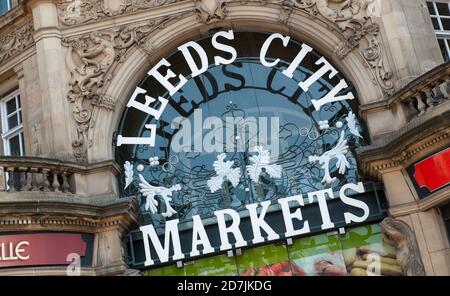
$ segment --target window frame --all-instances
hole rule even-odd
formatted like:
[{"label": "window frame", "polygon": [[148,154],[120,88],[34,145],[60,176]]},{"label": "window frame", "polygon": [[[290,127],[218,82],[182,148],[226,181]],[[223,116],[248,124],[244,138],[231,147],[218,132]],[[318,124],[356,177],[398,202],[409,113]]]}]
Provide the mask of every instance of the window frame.
[{"label": "window frame", "polygon": [[450,30],[444,30],[443,24],[442,23],[442,19],[446,19],[450,20],[450,15],[446,16],[440,15],[437,5],[437,3],[445,4],[449,5],[448,6],[450,12],[450,3],[448,2],[434,1],[426,1],[426,3],[428,3],[432,4],[434,11],[435,14],[432,14],[427,7],[431,20],[436,19],[439,27],[439,30],[435,29],[433,23],[433,29],[435,33],[438,40],[444,40],[444,45],[446,49],[447,53],[448,60],[445,59],[444,53],[442,53],[443,57],[446,61],[450,60],[450,44],[449,46],[450,38]]},{"label": "window frame", "polygon": [[12,8],[11,0],[6,0],[7,8],[5,12],[1,14],[0,15],[0,16],[4,15],[9,12]]},{"label": "window frame", "polygon": [[[1,98],[0,103],[0,113],[2,128],[1,135],[3,143],[4,155],[11,155],[10,140],[19,135],[19,142],[20,156],[23,156],[25,152],[24,142],[23,127],[23,120],[22,105],[20,101],[20,90],[16,90]],[[17,115],[18,125],[10,129],[9,127],[8,118]],[[16,101],[15,102],[15,110],[11,113],[7,115],[7,108],[6,104],[12,100]]]}]

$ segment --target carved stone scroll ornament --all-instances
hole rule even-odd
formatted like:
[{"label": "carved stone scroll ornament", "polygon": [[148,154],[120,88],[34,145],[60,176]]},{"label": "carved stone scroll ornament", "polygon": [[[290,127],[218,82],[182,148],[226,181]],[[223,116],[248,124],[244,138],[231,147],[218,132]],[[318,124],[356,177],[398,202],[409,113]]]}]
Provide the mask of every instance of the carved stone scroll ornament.
[{"label": "carved stone scroll ornament", "polygon": [[380,223],[382,230],[382,232],[386,238],[390,240],[396,248],[396,257],[398,262],[402,268],[404,276],[422,276],[426,275],[422,261],[419,248],[414,234],[409,225],[402,221],[390,218],[386,218]]},{"label": "carved stone scroll ornament", "polygon": [[164,25],[170,18],[161,18],[136,26],[126,26],[108,31],[94,32],[85,35],[67,38],[63,39],[63,45],[67,47],[66,62],[67,67],[70,72],[70,76],[68,98],[73,107],[72,109],[77,126],[77,139],[72,143],[74,150],[74,155],[77,160],[83,163],[87,158],[87,151],[88,147],[92,146],[92,136],[90,132],[95,123],[96,114],[100,108],[108,110],[114,110],[115,104],[113,100],[102,93],[102,89],[106,81],[111,80],[114,69],[123,61],[127,50],[135,44],[142,45],[149,32]]},{"label": "carved stone scroll ornament", "polygon": [[174,3],[181,0],[92,0],[62,0],[57,3],[59,19],[63,25],[70,26],[77,25],[109,17],[131,13],[144,9],[151,8]]},{"label": "carved stone scroll ornament", "polygon": [[33,36],[34,31],[33,22],[29,21],[23,26],[3,36],[0,36],[0,64],[4,62],[10,58],[15,56],[19,54],[29,47],[34,43]]},{"label": "carved stone scroll ornament", "polygon": [[375,0],[295,0],[295,7],[317,17],[322,17],[335,25],[345,40],[336,48],[335,53],[341,60],[349,53],[358,47],[361,54],[364,59],[375,73],[376,80],[379,85],[385,94],[392,95],[394,92],[394,85],[391,80],[392,74],[385,64],[382,54],[382,46],[379,40],[379,25],[370,17],[374,15],[373,9]]}]

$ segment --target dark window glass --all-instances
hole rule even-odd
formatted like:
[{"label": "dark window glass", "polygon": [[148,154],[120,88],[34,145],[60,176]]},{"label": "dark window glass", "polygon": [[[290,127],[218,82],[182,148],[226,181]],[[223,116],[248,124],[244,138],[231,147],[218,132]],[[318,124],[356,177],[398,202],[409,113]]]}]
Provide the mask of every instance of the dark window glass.
[{"label": "dark window glass", "polygon": [[18,107],[20,108],[21,107],[20,96],[19,94],[17,97]]},{"label": "dark window glass", "polygon": [[439,15],[444,16],[450,16],[449,6],[448,3],[436,3],[436,4],[438,11]]},{"label": "dark window glass", "polygon": [[433,25],[434,29],[437,30],[441,30],[440,27],[439,23],[437,18],[432,17],[432,20],[431,18]]},{"label": "dark window glass", "polygon": [[9,100],[6,104],[7,114],[10,114],[14,112],[15,110],[16,112],[16,104],[15,99],[13,99]]},{"label": "dark window glass", "polygon": [[448,61],[449,59],[449,57],[447,49],[445,44],[446,40],[444,39],[438,39],[439,44],[441,52],[445,61]]},{"label": "dark window glass", "polygon": [[441,22],[443,27],[443,30],[450,30],[450,19],[445,18],[441,18]]},{"label": "dark window glass", "polygon": [[17,126],[18,126],[18,118],[17,114],[14,114],[14,115],[8,118],[8,129],[11,129]]},{"label": "dark window glass", "polygon": [[447,237],[450,243],[450,203],[445,206],[441,208],[442,217],[443,217],[445,225],[447,232]]},{"label": "dark window glass", "polygon": [[15,136],[9,140],[10,150],[10,155],[16,156],[20,156],[21,155],[20,146],[20,135],[17,135]]},{"label": "dark window glass", "polygon": [[436,15],[433,4],[432,2],[427,2],[428,12],[429,10],[430,15]]}]

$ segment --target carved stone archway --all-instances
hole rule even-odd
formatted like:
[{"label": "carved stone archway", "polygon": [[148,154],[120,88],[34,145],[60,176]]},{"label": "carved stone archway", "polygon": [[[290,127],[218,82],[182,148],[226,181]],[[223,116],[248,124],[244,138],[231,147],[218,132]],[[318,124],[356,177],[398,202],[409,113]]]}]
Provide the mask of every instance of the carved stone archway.
[{"label": "carved stone archway", "polygon": [[[208,35],[211,29],[253,30],[263,32],[277,32],[288,35],[297,40],[307,43],[325,55],[354,85],[359,95],[360,104],[365,104],[377,101],[394,91],[390,81],[391,75],[385,66],[381,42],[378,42],[377,34],[367,30],[376,30],[376,26],[367,15],[357,13],[354,18],[349,10],[345,18],[333,21],[333,15],[321,13],[319,3],[324,1],[307,0],[305,1],[275,1],[278,3],[260,3],[270,1],[233,1],[222,3],[210,12],[197,7],[195,12],[187,12],[152,19],[143,24],[135,24],[117,28],[115,37],[121,34],[132,36],[116,44],[117,62],[106,66],[105,79],[101,81],[101,95],[97,101],[95,116],[81,126],[86,129],[81,133],[86,143],[73,143],[83,146],[90,162],[114,158],[113,135],[128,99],[137,84],[151,67],[160,59],[167,56],[178,46],[184,42],[201,38]],[[360,29],[350,28],[355,22]],[[367,33],[371,36],[363,40]],[[102,101],[107,105],[102,107]]]}]

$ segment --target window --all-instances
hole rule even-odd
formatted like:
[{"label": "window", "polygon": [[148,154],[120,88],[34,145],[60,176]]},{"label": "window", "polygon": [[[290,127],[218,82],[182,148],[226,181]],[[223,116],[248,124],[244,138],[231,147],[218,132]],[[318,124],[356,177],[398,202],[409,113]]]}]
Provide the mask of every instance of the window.
[{"label": "window", "polygon": [[[239,211],[245,209],[245,205],[262,200],[269,200],[275,203],[277,199],[326,188],[322,182],[324,175],[317,165],[309,161],[310,155],[321,155],[327,150],[335,146],[342,134],[351,138],[351,149],[365,144],[364,138],[353,139],[351,134],[344,124],[349,113],[357,114],[357,101],[341,101],[316,113],[311,102],[319,99],[331,90],[344,77],[340,74],[330,79],[323,78],[306,92],[298,91],[298,84],[320,68],[316,62],[322,56],[316,52],[309,54],[290,80],[281,73],[298,54],[302,45],[292,40],[288,48],[278,49],[273,45],[269,57],[282,59],[276,67],[268,68],[260,64],[259,51],[268,35],[255,32],[235,32],[234,46],[238,52],[238,58],[232,65],[219,65],[211,64],[204,74],[191,78],[182,54],[178,52],[168,58],[172,70],[189,78],[188,82],[170,98],[166,90],[152,77],[145,77],[139,85],[154,97],[163,97],[179,103],[171,105],[161,116],[159,122],[165,122],[157,132],[154,149],[149,149],[144,145],[123,145],[117,148],[117,162],[130,164],[129,169],[136,169],[133,179],[122,191],[123,196],[136,195],[143,201],[141,211],[146,219],[158,227],[164,227],[165,220],[146,206],[146,197],[139,192],[140,175],[158,186],[172,186],[178,183],[182,188],[172,194],[172,203],[181,222],[189,221],[193,215],[199,214],[204,218],[212,216],[214,211],[231,207]],[[207,181],[215,175],[214,164],[224,154],[242,173],[250,163],[257,140],[264,145],[264,152],[279,164],[282,176],[275,178],[266,171],[262,171],[257,182],[246,174],[240,178],[238,184],[222,183],[223,188],[216,188]],[[158,122],[153,117],[135,108],[125,110],[118,132],[119,135],[147,137],[149,132],[144,125]],[[333,180],[335,188],[359,179],[355,157],[349,152],[348,159],[351,164],[345,175]],[[210,45],[209,37],[198,41],[199,45],[205,48],[210,62],[218,52]],[[166,212],[167,208],[164,202],[158,202],[158,212]],[[204,143],[210,144],[214,138],[214,144],[205,149]],[[333,177],[339,173],[333,164]],[[212,121],[214,128],[205,128]],[[320,125],[327,121],[326,128]],[[358,129],[362,130],[358,121]]]},{"label": "window", "polygon": [[4,155],[24,155],[23,121],[22,116],[20,98],[20,94],[16,91],[3,99],[0,104],[1,117],[2,129],[2,136],[4,147]]},{"label": "window", "polygon": [[446,3],[431,1],[433,2],[427,2],[427,6],[431,17],[432,22],[438,41],[443,57],[445,61],[450,61],[450,4]]},{"label": "window", "polygon": [[5,14],[11,9],[11,5],[10,0],[0,0],[0,16]]}]

